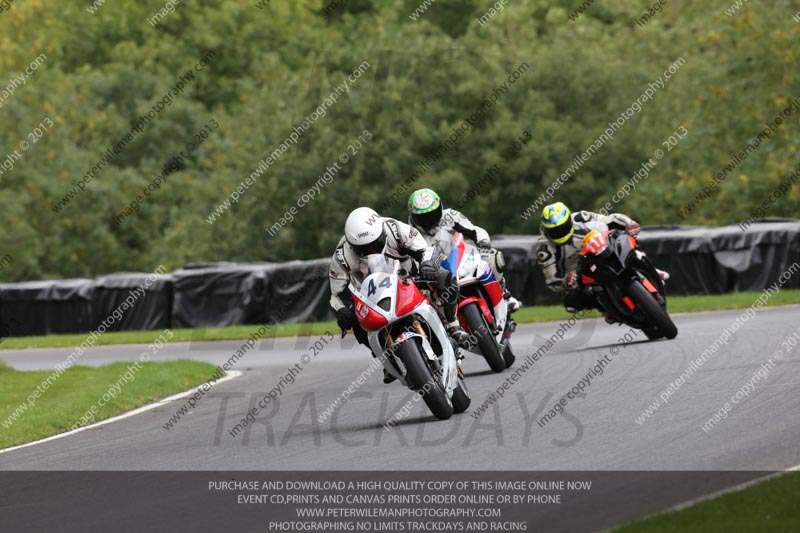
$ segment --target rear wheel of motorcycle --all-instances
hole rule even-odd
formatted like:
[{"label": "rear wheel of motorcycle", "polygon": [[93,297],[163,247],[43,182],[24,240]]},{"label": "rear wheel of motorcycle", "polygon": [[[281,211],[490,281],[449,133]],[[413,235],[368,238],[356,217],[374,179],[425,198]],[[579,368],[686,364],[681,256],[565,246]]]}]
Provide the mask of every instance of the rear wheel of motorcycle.
[{"label": "rear wheel of motorcycle", "polygon": [[398,354],[406,368],[407,373],[406,378],[407,382],[420,394],[434,416],[441,420],[449,419],[454,411],[454,407],[440,383],[433,377],[430,369],[426,363],[424,353],[416,341],[412,339],[399,345]]},{"label": "rear wheel of motorcycle", "polygon": [[647,290],[640,281],[634,280],[628,285],[627,290],[630,297],[640,308],[648,321],[650,321],[657,329],[659,333],[668,339],[672,339],[676,337],[678,332],[677,328],[667,313],[655,299]]},{"label": "rear wheel of motorcycle", "polygon": [[461,413],[467,410],[471,403],[471,398],[468,393],[463,378],[458,378],[458,386],[453,390],[452,403],[454,413]]},{"label": "rear wheel of motorcycle", "polygon": [[478,338],[477,343],[482,354],[487,361],[491,369],[495,372],[502,372],[506,367],[506,363],[500,347],[496,340],[492,335],[491,331],[477,303],[470,303],[463,308],[462,312],[472,335]]}]

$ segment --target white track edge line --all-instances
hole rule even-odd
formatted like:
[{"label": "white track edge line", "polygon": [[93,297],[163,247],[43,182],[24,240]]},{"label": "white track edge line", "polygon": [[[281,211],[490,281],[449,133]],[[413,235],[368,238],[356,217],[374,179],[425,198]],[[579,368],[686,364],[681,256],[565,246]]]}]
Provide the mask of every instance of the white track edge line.
[{"label": "white track edge line", "polygon": [[[675,505],[666,509],[635,518],[614,526],[615,529],[621,526],[655,517],[661,516],[686,509],[703,502],[715,499],[728,494],[741,491],[758,484],[781,476],[791,472],[800,471],[800,463],[785,470],[776,472],[731,486]],[[612,529],[603,529],[604,533]]]},{"label": "white track edge line", "polygon": [[771,473],[764,476],[740,483],[731,487],[721,489],[703,496],[678,504],[664,511],[667,512],[679,511],[695,505],[727,494],[741,491],[750,487],[761,483],[784,475],[790,472],[796,471],[800,471],[800,465],[796,465],[785,470]]},{"label": "white track edge line", "polygon": [[[205,383],[183,392],[168,397],[135,409],[120,415],[62,433],[51,436],[35,441],[4,449],[0,449],[1,454],[28,447],[58,439],[125,419],[150,410],[186,396],[200,390]],[[231,370],[222,378],[216,381],[211,387],[212,388],[219,384],[236,378],[242,375],[242,372],[237,370]]]}]

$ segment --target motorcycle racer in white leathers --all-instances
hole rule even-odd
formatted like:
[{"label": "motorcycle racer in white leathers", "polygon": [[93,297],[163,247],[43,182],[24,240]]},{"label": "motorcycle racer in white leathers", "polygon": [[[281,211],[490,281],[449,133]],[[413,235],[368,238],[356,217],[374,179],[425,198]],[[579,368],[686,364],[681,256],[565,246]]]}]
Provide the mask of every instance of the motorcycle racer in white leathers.
[{"label": "motorcycle racer in white leathers", "polygon": [[[537,249],[537,262],[542,269],[548,288],[561,294],[566,311],[574,313],[579,310],[595,307],[594,298],[583,291],[578,279],[577,272],[583,237],[599,225],[604,225],[611,229],[623,230],[629,235],[635,238],[640,234],[640,224],[626,215],[618,213],[607,215],[586,211],[571,213],[565,204],[558,202],[545,207],[542,213],[539,239]],[[669,273],[656,269],[664,281],[669,278]],[[610,317],[606,317],[606,321],[613,322]]]},{"label": "motorcycle racer in white leathers", "polygon": [[435,191],[425,188],[413,192],[409,198],[408,208],[409,216],[409,224],[418,230],[429,244],[433,244],[436,233],[442,227],[459,232],[475,243],[482,257],[491,267],[503,290],[504,297],[507,301],[509,311],[513,313],[521,307],[521,303],[506,290],[505,279],[502,272],[504,264],[501,252],[492,248],[490,236],[486,230],[472,223],[467,217],[457,210],[449,208],[445,209],[439,195]]},{"label": "motorcycle racer in white leathers", "polygon": [[[458,302],[458,286],[451,273],[442,267],[434,257],[434,251],[416,229],[398,220],[381,216],[371,208],[361,207],[351,212],[346,221],[344,235],[340,240],[333,254],[330,264],[331,305],[336,315],[337,323],[343,331],[353,329],[354,334],[361,344],[367,345],[367,335],[356,319],[353,300],[348,288],[350,281],[358,288],[368,274],[367,256],[371,254],[381,254],[399,261],[401,267],[410,273],[418,273],[419,279],[430,282],[436,286],[437,294],[436,304],[445,316],[447,332],[460,347],[469,342],[467,333],[462,329],[456,317],[456,306]],[[384,382],[393,381],[385,375]]]}]

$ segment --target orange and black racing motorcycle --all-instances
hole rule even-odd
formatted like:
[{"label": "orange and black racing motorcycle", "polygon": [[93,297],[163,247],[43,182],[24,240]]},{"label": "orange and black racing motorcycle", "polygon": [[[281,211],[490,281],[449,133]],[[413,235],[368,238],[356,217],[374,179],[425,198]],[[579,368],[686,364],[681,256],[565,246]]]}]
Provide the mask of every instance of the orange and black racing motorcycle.
[{"label": "orange and black racing motorcycle", "polygon": [[584,290],[595,299],[600,309],[611,319],[642,330],[650,340],[662,338],[674,339],[679,331],[667,313],[667,304],[664,284],[658,271],[646,255],[637,248],[637,242],[634,238],[619,230],[611,230],[602,228],[592,230],[584,237],[577,272]]}]

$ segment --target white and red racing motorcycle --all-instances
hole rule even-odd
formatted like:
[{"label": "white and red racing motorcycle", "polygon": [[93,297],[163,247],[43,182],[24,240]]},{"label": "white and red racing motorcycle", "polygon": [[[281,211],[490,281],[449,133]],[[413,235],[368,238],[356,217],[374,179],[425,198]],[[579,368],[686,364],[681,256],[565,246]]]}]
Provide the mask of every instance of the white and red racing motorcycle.
[{"label": "white and red racing motorcycle", "polygon": [[485,261],[476,247],[466,242],[462,234],[447,228],[440,228],[434,237],[434,247],[446,258],[442,262],[442,266],[450,271],[457,279],[460,295],[458,307],[458,319],[463,329],[470,334],[470,343],[467,349],[471,352],[483,356],[493,371],[500,372],[512,365],[515,360],[510,344],[510,337],[517,325],[510,316],[507,301],[504,297],[502,288],[490,264]]},{"label": "white and red racing motorcycle", "polygon": [[441,420],[450,418],[453,413],[461,413],[469,407],[471,401],[458,365],[456,353],[437,311],[432,305],[429,299],[406,272],[400,269],[397,261],[379,254],[374,254],[367,257],[368,274],[358,288],[351,281],[349,288],[354,300],[356,316],[361,326],[368,334],[369,346],[375,356],[381,360],[387,372],[396,378],[405,386],[419,393],[433,414]]}]

